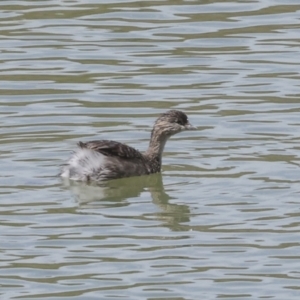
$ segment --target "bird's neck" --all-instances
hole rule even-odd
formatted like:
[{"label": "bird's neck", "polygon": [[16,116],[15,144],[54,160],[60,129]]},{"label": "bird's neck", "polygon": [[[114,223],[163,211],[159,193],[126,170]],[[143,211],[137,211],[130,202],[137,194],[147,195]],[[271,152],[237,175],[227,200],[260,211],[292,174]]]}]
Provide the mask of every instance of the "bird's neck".
[{"label": "bird's neck", "polygon": [[150,140],[148,149],[145,154],[145,155],[151,157],[149,158],[153,158],[158,159],[160,164],[161,164],[162,156],[167,139],[169,138],[159,133],[158,131],[154,129],[152,132]]}]

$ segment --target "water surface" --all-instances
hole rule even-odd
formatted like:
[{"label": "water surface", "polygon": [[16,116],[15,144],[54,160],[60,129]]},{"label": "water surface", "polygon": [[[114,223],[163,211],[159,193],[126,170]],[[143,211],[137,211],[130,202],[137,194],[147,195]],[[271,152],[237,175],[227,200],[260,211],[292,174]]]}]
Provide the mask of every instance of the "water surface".
[{"label": "water surface", "polygon": [[[300,6],[297,0],[247,1],[91,1],[36,1],[22,0],[0,2],[0,87],[0,166],[0,283],[1,299],[200,299],[299,299],[300,273],[299,149],[300,95],[299,54]],[[164,156],[162,174],[118,180],[99,186],[62,182],[56,175],[78,140],[109,139],[121,141],[142,150],[147,148],[151,127],[158,114],[169,109],[183,109],[199,130],[176,135],[168,142]]]}]

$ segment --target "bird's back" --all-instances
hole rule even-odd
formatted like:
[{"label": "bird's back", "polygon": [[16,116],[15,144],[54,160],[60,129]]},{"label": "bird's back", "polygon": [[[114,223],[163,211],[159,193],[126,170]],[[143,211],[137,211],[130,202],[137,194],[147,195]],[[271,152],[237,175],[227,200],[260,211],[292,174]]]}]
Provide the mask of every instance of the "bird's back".
[{"label": "bird's back", "polygon": [[100,141],[93,141],[85,143],[79,142],[78,144],[79,148],[75,152],[67,163],[62,169],[61,176],[74,180],[81,181],[100,181],[119,178],[144,175],[160,171],[160,166],[151,162],[149,158],[145,156],[137,150],[131,147],[121,143],[113,141],[102,140]]}]

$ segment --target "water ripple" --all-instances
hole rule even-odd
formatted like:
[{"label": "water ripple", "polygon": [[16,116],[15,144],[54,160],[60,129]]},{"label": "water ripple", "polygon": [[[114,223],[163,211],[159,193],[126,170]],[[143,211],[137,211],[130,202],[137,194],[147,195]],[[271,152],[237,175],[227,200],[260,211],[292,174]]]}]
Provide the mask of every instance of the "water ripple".
[{"label": "water ripple", "polygon": [[[299,281],[299,158],[299,64],[299,4],[295,0],[257,1],[176,1],[79,1],[36,1],[20,0],[0,3],[1,44],[0,149],[0,195],[1,257],[0,261],[1,299],[120,299],[200,299],[234,298],[239,299],[298,299]],[[200,130],[175,136],[168,143],[164,157],[162,174],[114,181],[101,186],[61,182],[56,175],[78,140],[109,139],[122,141],[142,150],[146,149],[152,124],[157,114],[171,108],[183,109]]]}]

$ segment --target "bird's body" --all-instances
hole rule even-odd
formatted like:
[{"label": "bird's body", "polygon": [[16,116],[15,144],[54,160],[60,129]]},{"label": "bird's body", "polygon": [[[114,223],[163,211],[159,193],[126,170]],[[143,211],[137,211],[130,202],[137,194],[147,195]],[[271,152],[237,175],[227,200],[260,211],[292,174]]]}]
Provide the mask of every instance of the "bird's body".
[{"label": "bird's body", "polygon": [[106,180],[126,177],[146,175],[159,172],[161,169],[162,153],[166,142],[169,137],[183,130],[196,129],[188,121],[187,117],[182,111],[171,110],[158,118],[154,125],[152,132],[148,150],[144,153],[124,144],[118,142],[106,140],[92,141],[84,143],[79,141],[78,145],[79,147],[72,156],[62,170],[61,175],[63,177],[78,181],[92,182],[100,182]]},{"label": "bird's body", "polygon": [[157,157],[147,157],[137,150],[124,144],[118,142],[106,140],[102,140],[98,141],[91,141],[86,143],[78,142],[78,149],[71,158],[61,174],[62,177],[67,177],[74,180],[83,181],[101,181],[111,179],[135,176],[147,175],[148,174],[160,172],[160,164]]}]

